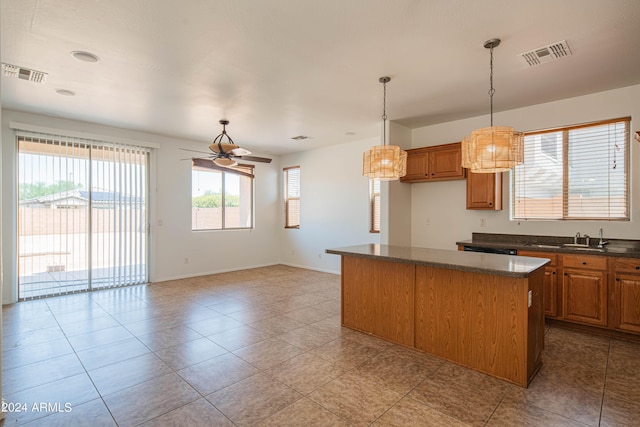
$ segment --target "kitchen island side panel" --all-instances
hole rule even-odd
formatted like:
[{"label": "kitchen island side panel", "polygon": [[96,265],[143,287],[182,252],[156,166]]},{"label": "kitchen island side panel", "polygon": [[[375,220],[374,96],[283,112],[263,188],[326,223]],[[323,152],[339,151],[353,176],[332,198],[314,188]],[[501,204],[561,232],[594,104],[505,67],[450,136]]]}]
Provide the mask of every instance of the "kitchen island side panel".
[{"label": "kitchen island side panel", "polygon": [[415,265],[406,263],[391,262],[358,257],[342,256],[342,324],[347,327],[372,334],[396,343],[410,347],[414,347],[414,331]]},{"label": "kitchen island side panel", "polygon": [[[529,336],[529,311],[527,307],[527,295],[530,278],[517,278],[421,266],[416,266],[416,348],[423,351],[478,370],[526,387],[530,376],[539,365],[539,356],[536,361],[529,361],[529,345],[542,339]],[[536,329],[543,329],[543,322]]]}]

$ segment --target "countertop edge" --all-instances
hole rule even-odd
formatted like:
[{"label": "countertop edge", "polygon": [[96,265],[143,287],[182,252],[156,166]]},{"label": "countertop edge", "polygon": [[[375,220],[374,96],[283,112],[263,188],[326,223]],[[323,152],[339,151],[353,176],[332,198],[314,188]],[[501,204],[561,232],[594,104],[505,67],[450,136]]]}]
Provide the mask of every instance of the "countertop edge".
[{"label": "countertop edge", "polygon": [[[384,260],[394,262],[435,267],[459,271],[471,272],[475,273],[496,275],[517,278],[526,278],[539,269],[550,263],[549,259],[542,258],[522,257],[537,261],[537,265],[532,267],[530,271],[526,272],[517,272],[498,269],[494,269],[487,267],[478,267],[433,261],[410,259],[386,255],[370,254],[349,251],[337,248],[335,249],[326,249],[325,253],[346,256],[350,256],[363,258]],[[510,255],[504,255],[484,254],[487,255],[499,256],[501,257]],[[423,250],[428,248],[419,248]],[[459,251],[450,251],[454,253]]]}]

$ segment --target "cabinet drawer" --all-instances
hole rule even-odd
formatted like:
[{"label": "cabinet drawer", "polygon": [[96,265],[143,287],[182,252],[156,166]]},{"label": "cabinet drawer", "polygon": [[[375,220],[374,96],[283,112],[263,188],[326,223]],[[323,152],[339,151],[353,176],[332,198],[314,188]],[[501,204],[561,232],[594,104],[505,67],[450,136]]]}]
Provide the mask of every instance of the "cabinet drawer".
[{"label": "cabinet drawer", "polygon": [[549,253],[534,251],[526,251],[518,250],[518,255],[520,256],[524,256],[550,259],[550,264],[546,265],[549,267],[557,266],[557,263],[558,255],[553,253]]},{"label": "cabinet drawer", "polygon": [[640,273],[640,258],[615,258],[615,270],[623,272]]},{"label": "cabinet drawer", "polygon": [[606,270],[607,266],[607,258],[598,256],[588,255],[563,255],[563,266],[566,267],[580,268],[585,269]]}]

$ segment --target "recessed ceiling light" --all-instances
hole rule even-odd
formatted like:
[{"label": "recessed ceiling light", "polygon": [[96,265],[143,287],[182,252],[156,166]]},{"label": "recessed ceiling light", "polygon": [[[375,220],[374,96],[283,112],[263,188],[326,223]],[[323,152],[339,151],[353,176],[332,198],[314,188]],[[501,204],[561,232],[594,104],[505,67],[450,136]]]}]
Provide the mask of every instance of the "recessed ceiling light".
[{"label": "recessed ceiling light", "polygon": [[64,96],[75,96],[75,92],[65,89],[57,89],[56,92],[57,93]]},{"label": "recessed ceiling light", "polygon": [[96,55],[89,52],[83,51],[74,51],[70,53],[73,57],[81,61],[86,62],[94,63],[99,61],[99,59]]}]

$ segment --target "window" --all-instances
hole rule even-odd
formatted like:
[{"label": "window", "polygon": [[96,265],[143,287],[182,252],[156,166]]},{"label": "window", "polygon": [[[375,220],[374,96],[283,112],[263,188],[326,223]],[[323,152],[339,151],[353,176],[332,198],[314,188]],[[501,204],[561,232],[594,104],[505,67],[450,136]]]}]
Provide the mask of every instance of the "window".
[{"label": "window", "polygon": [[515,167],[512,172],[512,194],[511,213],[512,219],[557,220],[603,220],[629,220],[629,131],[630,117],[542,131],[530,132],[525,135],[524,150],[524,163]]},{"label": "window", "polygon": [[30,133],[17,130],[18,162],[18,222],[17,233],[18,255],[18,296],[20,300],[143,283],[148,282],[147,195],[149,148],[57,135]]},{"label": "window", "polygon": [[194,159],[192,169],[192,231],[202,230],[244,229],[253,227],[253,165],[238,165],[232,169],[219,167],[209,160],[201,159]]},{"label": "window", "polygon": [[285,228],[300,228],[300,166],[285,168],[284,171],[284,181],[285,187],[284,191],[285,197]]},{"label": "window", "polygon": [[369,191],[370,209],[370,233],[380,233],[380,208],[381,210],[380,201],[380,179],[370,179]]}]

